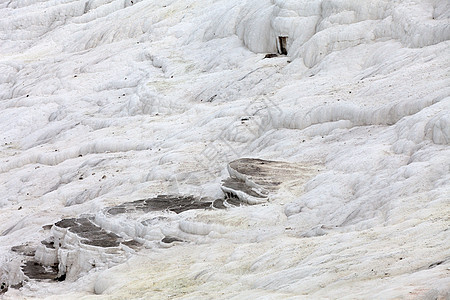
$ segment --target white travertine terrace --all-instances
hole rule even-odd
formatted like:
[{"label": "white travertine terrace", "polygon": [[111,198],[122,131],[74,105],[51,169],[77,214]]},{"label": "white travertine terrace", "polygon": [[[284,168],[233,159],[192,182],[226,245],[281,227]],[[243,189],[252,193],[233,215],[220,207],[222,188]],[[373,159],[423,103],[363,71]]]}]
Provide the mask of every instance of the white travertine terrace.
[{"label": "white travertine terrace", "polygon": [[[238,0],[13,0],[0,2],[0,272],[1,296],[5,299],[45,298],[54,299],[132,299],[257,299],[446,299],[450,292],[450,72],[450,3],[446,0]],[[215,199],[223,197],[220,183],[228,177],[227,164],[243,157],[286,162],[306,171],[282,182],[261,204],[206,210],[170,211],[108,216],[104,209],[124,203],[163,194],[178,194]],[[75,235],[61,252],[69,258],[74,271],[62,282],[30,280],[16,287],[24,278],[20,265],[24,255],[13,249],[37,249],[35,257],[47,265],[55,261],[55,253],[40,244],[59,229],[44,227],[68,218],[77,218],[89,214],[98,225],[121,236],[124,240],[135,239],[144,246],[137,252],[122,247],[116,257],[100,248],[82,246]],[[287,54],[264,58],[279,51],[279,37],[286,38]],[[160,243],[163,236],[176,238],[176,243]]]}]

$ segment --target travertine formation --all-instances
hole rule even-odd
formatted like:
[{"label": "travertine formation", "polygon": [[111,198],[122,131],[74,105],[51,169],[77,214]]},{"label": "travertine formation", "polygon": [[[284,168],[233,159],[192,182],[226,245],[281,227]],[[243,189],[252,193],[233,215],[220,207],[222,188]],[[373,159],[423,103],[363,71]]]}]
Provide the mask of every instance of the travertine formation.
[{"label": "travertine formation", "polygon": [[250,204],[256,204],[268,202],[270,193],[276,192],[282,184],[295,180],[310,172],[310,169],[301,165],[287,162],[266,160],[249,158],[242,158],[229,163],[228,170],[230,177],[222,182],[222,189],[227,196],[232,198],[236,198],[245,203]]},{"label": "travertine formation", "polygon": [[121,204],[107,209],[107,212],[112,215],[140,211],[144,213],[154,211],[165,211],[165,210],[177,213],[193,209],[206,209],[214,207],[219,208],[223,207],[222,200],[218,199],[214,201],[209,201],[206,199],[198,199],[192,196],[159,195],[155,198],[145,199]]},{"label": "travertine formation", "polygon": [[[226,198],[213,200],[191,196],[169,195],[159,195],[153,198],[143,199],[125,203],[104,209],[100,217],[92,215],[63,219],[51,226],[51,234],[49,238],[43,241],[36,247],[29,245],[13,246],[11,250],[20,254],[25,258],[21,269],[26,278],[38,280],[55,280],[76,279],[81,273],[86,272],[95,267],[110,266],[124,261],[129,253],[140,249],[144,242],[152,239],[149,234],[151,227],[166,222],[171,214],[179,214],[190,210],[209,209],[223,209],[244,204],[256,204],[266,202],[271,192],[275,192],[283,182],[292,180],[303,169],[295,165],[283,162],[244,158],[231,162],[228,166],[230,177],[223,182],[222,187]],[[192,228],[193,224],[184,222],[175,225],[180,231],[171,230],[175,234],[164,234],[159,243],[164,247],[176,242],[184,242],[188,236],[197,230],[201,231],[206,230],[197,234],[203,235],[210,231],[206,229]],[[122,224],[116,219],[126,214],[129,222],[142,227],[141,233],[133,233],[134,238],[127,238],[125,226],[121,229],[111,224]],[[160,215],[138,222],[138,217],[152,212]]]},{"label": "travertine formation", "polygon": [[[21,268],[25,278],[39,280],[56,280],[75,279],[82,273],[96,267],[109,266],[125,261],[128,253],[138,250],[143,246],[141,242],[134,239],[124,238],[120,234],[104,228],[101,226],[107,222],[99,222],[94,215],[72,218],[62,219],[51,226],[51,234],[49,238],[41,242],[37,247],[26,244],[12,247],[11,250],[22,255],[23,261]],[[131,217],[152,212],[158,212],[163,214],[180,213],[190,210],[199,209],[221,209],[226,208],[226,201],[219,199],[213,201],[206,199],[201,199],[191,196],[157,195],[157,197],[124,203],[105,209],[102,216],[112,219],[123,214]],[[160,241],[164,246],[177,242],[184,242],[180,238],[172,236],[164,236]],[[143,221],[138,224],[146,228],[150,227],[155,224],[150,221]],[[165,217],[159,217],[162,221]]]}]

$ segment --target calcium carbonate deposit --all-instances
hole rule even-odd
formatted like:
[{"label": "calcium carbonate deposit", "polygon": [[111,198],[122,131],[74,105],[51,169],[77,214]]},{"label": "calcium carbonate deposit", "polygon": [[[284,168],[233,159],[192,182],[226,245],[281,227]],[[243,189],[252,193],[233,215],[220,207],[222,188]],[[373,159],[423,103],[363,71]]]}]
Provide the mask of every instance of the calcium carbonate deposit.
[{"label": "calcium carbonate deposit", "polygon": [[408,299],[450,299],[450,2],[446,0],[12,0],[0,1],[0,299]]}]

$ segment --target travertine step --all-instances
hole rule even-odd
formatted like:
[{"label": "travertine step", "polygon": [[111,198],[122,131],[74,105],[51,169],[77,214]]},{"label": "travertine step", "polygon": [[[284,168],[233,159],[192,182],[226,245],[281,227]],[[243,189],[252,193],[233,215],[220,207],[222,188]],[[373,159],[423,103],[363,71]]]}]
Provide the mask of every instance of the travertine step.
[{"label": "travertine step", "polygon": [[184,211],[195,209],[221,208],[221,200],[220,199],[213,201],[202,198],[199,199],[192,196],[161,195],[159,195],[155,198],[145,199],[121,204],[107,209],[108,214],[114,215],[139,211],[143,212],[160,211],[165,211],[165,210],[174,212],[178,214]]},{"label": "travertine step", "polygon": [[[36,246],[26,244],[12,247],[11,250],[22,255],[24,263],[21,268],[25,279],[44,280],[63,280],[67,279],[74,280],[84,273],[96,267],[108,267],[125,261],[129,254],[142,248],[146,235],[146,231],[150,232],[155,231],[154,227],[159,225],[172,216],[189,210],[212,209],[223,209],[230,205],[222,199],[212,200],[190,196],[158,195],[157,197],[129,202],[107,208],[98,214],[73,218],[62,219],[51,226],[51,235]],[[162,248],[178,242],[185,242],[183,238],[176,236],[176,232],[181,232],[178,228],[178,220],[171,223],[170,233],[175,233],[169,235],[161,233],[150,237],[161,243]],[[124,231],[125,226],[132,228],[143,227],[141,237],[135,232],[137,240],[129,237]],[[142,217],[151,212],[157,213],[149,215],[150,219],[141,221]],[[122,223],[124,216],[127,224]],[[156,222],[152,222],[156,218]]]},{"label": "travertine step", "polygon": [[228,165],[229,178],[223,181],[221,188],[228,198],[235,198],[244,203],[251,204],[260,204],[268,201],[270,194],[276,192],[284,182],[292,181],[301,176],[304,172],[310,170],[297,164],[286,162],[247,158],[243,158],[230,162]]},{"label": "travertine step", "polygon": [[[106,231],[100,227],[96,225],[89,219],[84,217],[85,218],[78,218],[64,219],[54,224],[54,226],[63,230],[66,229],[70,232],[78,236],[80,243],[104,248],[117,247],[121,244],[122,238],[114,233]],[[60,243],[59,247],[63,246],[63,242],[59,241]]]},{"label": "travertine step", "polygon": [[33,260],[28,260],[30,261],[26,261],[24,265],[22,266],[22,270],[25,276],[26,276],[30,279],[41,280],[58,280],[58,266],[56,265],[48,266],[44,266],[39,263],[38,262]]}]

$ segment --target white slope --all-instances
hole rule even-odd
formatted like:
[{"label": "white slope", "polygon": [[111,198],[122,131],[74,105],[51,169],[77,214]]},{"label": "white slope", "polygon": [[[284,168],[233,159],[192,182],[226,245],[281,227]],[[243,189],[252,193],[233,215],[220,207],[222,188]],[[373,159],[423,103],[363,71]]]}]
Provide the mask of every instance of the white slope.
[{"label": "white slope", "polygon": [[[316,299],[320,298],[377,299],[409,298],[444,299],[450,294],[450,5],[447,0],[374,1],[332,0],[239,0],[130,0],[48,1],[22,0],[0,2],[0,280],[12,285],[21,279],[17,254],[10,251],[11,245],[37,244],[49,235],[42,227],[64,218],[89,214],[96,215],[96,221],[128,237],[141,239],[148,248],[129,255],[127,262],[108,269],[104,265],[82,273],[79,278],[56,283],[28,282],[19,290],[11,288],[1,297],[8,299],[35,298],[156,299],[174,298],[193,299]],[[304,166],[306,174],[284,184],[268,203],[219,211],[189,211],[179,215],[169,214],[170,224],[156,222],[154,232],[139,233],[141,219],[112,221],[104,217],[102,208],[159,194],[181,193],[214,198],[221,196],[220,181],[227,177],[227,163],[242,156],[291,162]],[[167,232],[184,236],[190,242],[163,249],[157,241]],[[266,53],[276,53],[278,36],[287,36],[287,56],[263,59]]]}]

